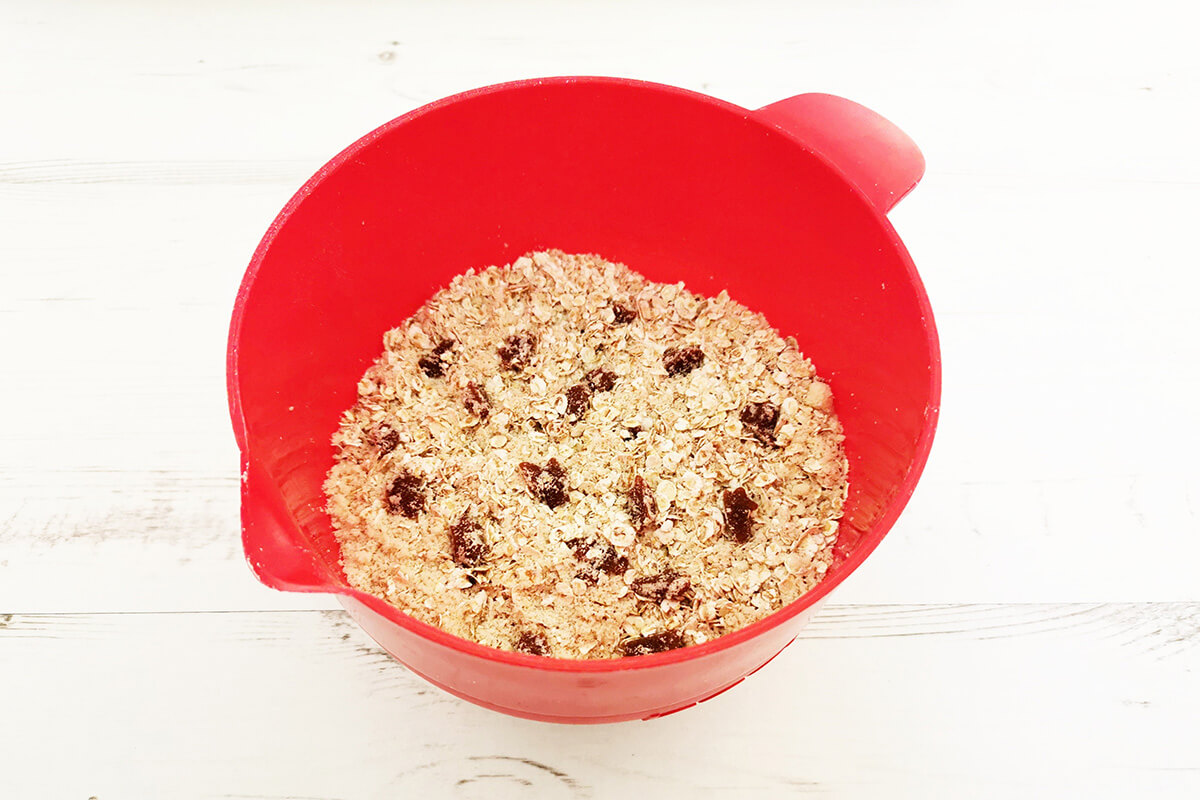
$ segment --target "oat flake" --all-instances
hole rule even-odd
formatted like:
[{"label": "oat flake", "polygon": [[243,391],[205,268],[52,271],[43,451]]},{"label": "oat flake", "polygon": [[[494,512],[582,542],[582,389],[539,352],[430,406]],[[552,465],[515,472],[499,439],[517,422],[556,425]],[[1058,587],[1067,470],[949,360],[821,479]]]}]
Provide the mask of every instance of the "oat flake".
[{"label": "oat flake", "polygon": [[[784,341],[763,318],[721,293],[706,299],[678,285],[654,284],[625,267],[594,256],[549,251],[458,277],[383,339],[386,349],[358,383],[358,398],[332,439],[339,453],[324,487],[347,578],[354,587],[378,595],[415,618],[492,647],[513,650],[521,636],[543,635],[551,657],[604,658],[706,641],[760,619],[815,587],[829,568],[846,491],[846,464],[831,392],[790,338]],[[553,508],[532,495],[518,464],[547,465],[552,458],[564,468],[567,498]],[[734,542],[723,523],[723,493],[740,487],[757,503],[748,541]],[[636,475],[655,490],[660,526],[639,532],[632,528],[628,498]],[[566,392],[597,368],[615,374],[613,388],[593,393],[577,418],[566,416]],[[465,517],[476,521],[482,562],[451,558],[451,526]],[[775,443],[766,443],[738,417],[750,401],[780,409]],[[667,573],[685,576],[688,589],[659,602],[629,590],[636,580]],[[406,475],[423,493],[423,507],[387,500],[397,478]],[[696,349],[688,370],[664,368],[664,353]],[[419,365],[430,349],[448,340],[436,377]],[[490,414],[480,415],[470,385],[485,390]],[[595,567],[599,556],[621,565],[616,573]],[[528,344],[514,362],[512,342]]]}]

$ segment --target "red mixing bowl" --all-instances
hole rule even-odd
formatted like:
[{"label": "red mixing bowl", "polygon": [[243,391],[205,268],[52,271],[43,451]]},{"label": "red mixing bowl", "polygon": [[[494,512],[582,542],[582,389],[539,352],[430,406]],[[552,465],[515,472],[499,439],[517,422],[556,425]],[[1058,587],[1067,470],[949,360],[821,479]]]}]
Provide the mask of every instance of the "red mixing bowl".
[{"label": "red mixing bowl", "polygon": [[[262,583],[284,591],[333,593],[374,639],[414,672],[457,696],[512,715],[559,722],[599,722],[654,717],[687,707],[725,690],[765,664],[792,640],[822,599],[863,561],[890,528],[913,491],[932,444],[940,393],[940,364],[933,316],[917,272],[885,214],[921,177],[925,163],[915,145],[888,121],[855,103],[829,95],[803,94],[754,111],[680,88],[612,78],[552,78],[491,86],[438,101],[384,124],[340,153],[300,189],[270,226],[249,265],[233,311],[227,359],[230,410],[242,458],[242,539],[248,561]],[[330,441],[342,411],[355,403],[357,380],[382,349],[382,334],[414,312],[429,296],[466,268],[508,263],[528,251],[548,248],[600,254],[662,282],[684,281],[695,292],[714,295],[723,289],[793,337],[831,384],[846,436],[850,489],[834,567],[818,588],[764,620],[705,644],[653,655],[593,662],[551,659],[495,650],[442,632],[346,585],[320,486],[335,456]]]}]

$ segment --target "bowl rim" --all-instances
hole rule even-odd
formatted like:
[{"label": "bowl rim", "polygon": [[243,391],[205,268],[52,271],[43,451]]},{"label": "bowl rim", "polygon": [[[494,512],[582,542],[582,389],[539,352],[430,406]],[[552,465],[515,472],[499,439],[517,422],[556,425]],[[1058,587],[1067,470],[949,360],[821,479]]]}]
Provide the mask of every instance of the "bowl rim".
[{"label": "bowl rim", "polygon": [[258,272],[276,236],[297,209],[323,181],[377,139],[418,118],[451,105],[481,97],[544,86],[605,85],[667,94],[691,100],[757,123],[773,135],[783,136],[816,158],[852,188],[857,199],[875,219],[899,257],[916,296],[930,354],[929,400],[910,466],[878,520],[862,536],[852,552],[814,588],[761,620],[701,644],[653,654],[617,658],[588,660],[537,656],[497,649],[455,635],[410,616],[377,597],[339,583],[307,587],[307,591],[352,597],[395,624],[429,641],[465,655],[513,667],[565,673],[604,673],[667,667],[708,657],[744,644],[812,609],[861,565],[891,529],[911,497],[929,458],[940,410],[942,374],[939,340],[929,298],[910,255],[888,218],[835,163],[791,133],[759,117],[754,111],[696,91],[661,83],[628,78],[599,76],[551,76],[505,82],[471,89],[430,102],[382,124],[350,144],[322,166],[297,190],[271,223],[254,252],[237,292],[227,340],[226,376],[229,410],[241,457],[242,476],[246,475],[252,461],[238,379],[238,348],[245,309]]}]

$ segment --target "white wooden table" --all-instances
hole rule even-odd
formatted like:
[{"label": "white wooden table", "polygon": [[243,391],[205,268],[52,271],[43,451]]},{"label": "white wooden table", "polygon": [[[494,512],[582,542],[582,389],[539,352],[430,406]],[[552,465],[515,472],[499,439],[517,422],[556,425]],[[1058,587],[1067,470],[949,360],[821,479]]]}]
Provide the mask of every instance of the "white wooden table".
[{"label": "white wooden table", "polygon": [[[3,3],[0,10],[0,798],[555,798],[560,797],[1165,798],[1200,797],[1200,453],[1197,219],[1200,215],[1200,70],[1189,3],[695,3],[576,5],[524,0],[504,3]],[[237,455],[226,412],[223,371],[227,319],[241,273],[267,223],[305,178],[341,147],[387,119],[456,90],[520,77],[566,73],[627,75],[682,85],[754,107],[806,90],[845,94],[891,117],[923,147],[930,170],[892,216],[925,278],[940,323],[946,371],[943,422],[926,475],[901,523],[802,637],[767,669],[708,704],[650,723],[571,728],[520,721],[475,708],[431,688],[384,655],[328,598],[273,593],[254,582],[238,548]]]}]

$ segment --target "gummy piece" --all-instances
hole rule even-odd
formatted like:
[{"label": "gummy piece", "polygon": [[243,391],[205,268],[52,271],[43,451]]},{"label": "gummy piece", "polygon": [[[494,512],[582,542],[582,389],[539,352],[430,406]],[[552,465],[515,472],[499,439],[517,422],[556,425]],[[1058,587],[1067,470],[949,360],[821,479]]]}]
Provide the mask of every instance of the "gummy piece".
[{"label": "gummy piece", "polygon": [[625,325],[637,318],[637,313],[634,309],[619,303],[613,303],[612,308],[614,316],[614,325]]},{"label": "gummy piece", "polygon": [[588,387],[594,392],[605,392],[610,391],[615,387],[617,377],[615,373],[603,368],[597,368],[590,371],[584,376],[584,380]]},{"label": "gummy piece", "polygon": [[678,376],[688,374],[703,364],[705,356],[699,347],[691,346],[683,348],[668,348],[663,354],[663,364],[669,376]]},{"label": "gummy piece", "polygon": [[507,370],[516,372],[528,365],[532,358],[537,342],[536,335],[529,333],[513,334],[506,338],[504,343],[498,350],[502,366]]},{"label": "gummy piece", "polygon": [[740,415],[740,420],[750,433],[765,444],[774,445],[774,434],[779,418],[779,408],[770,402],[751,402],[744,407]]},{"label": "gummy piece", "polygon": [[572,386],[566,391],[567,407],[567,415],[578,420],[585,414],[589,406],[592,392],[588,385],[580,383]]},{"label": "gummy piece", "polygon": [[524,631],[517,638],[514,645],[514,649],[519,652],[537,656],[547,656],[549,653],[549,644],[545,635],[539,631]]},{"label": "gummy piece", "polygon": [[490,413],[490,399],[479,383],[472,380],[467,383],[464,391],[463,402],[467,411],[485,421]]},{"label": "gummy piece", "polygon": [[634,656],[652,654],[680,648],[686,646],[683,636],[677,631],[669,630],[658,633],[652,634],[627,641],[620,644],[618,649],[622,656]]},{"label": "gummy piece", "polygon": [[631,487],[628,504],[632,525],[640,533],[655,525],[658,511],[656,499],[643,477],[636,476]]},{"label": "gummy piece", "polygon": [[751,499],[744,488],[738,488],[732,491],[726,490],[723,494],[723,499],[725,523],[725,532],[738,543],[745,543],[751,538],[753,521],[750,513],[758,508],[758,504]]},{"label": "gummy piece", "polygon": [[553,509],[567,502],[568,494],[566,483],[566,470],[552,457],[544,468],[530,462],[522,462],[517,466],[531,493],[549,507]]},{"label": "gummy piece", "polygon": [[470,518],[469,514],[465,513],[449,529],[450,558],[457,564],[464,567],[478,566],[486,557],[488,549],[483,530],[479,524]]},{"label": "gummy piece", "polygon": [[406,471],[395,478],[386,494],[386,503],[389,513],[399,513],[411,519],[415,519],[425,506],[424,482],[418,476]]},{"label": "gummy piece", "polygon": [[683,600],[691,590],[690,580],[686,576],[669,569],[654,575],[635,579],[632,583],[632,589],[638,596],[657,601],[668,600]]}]

